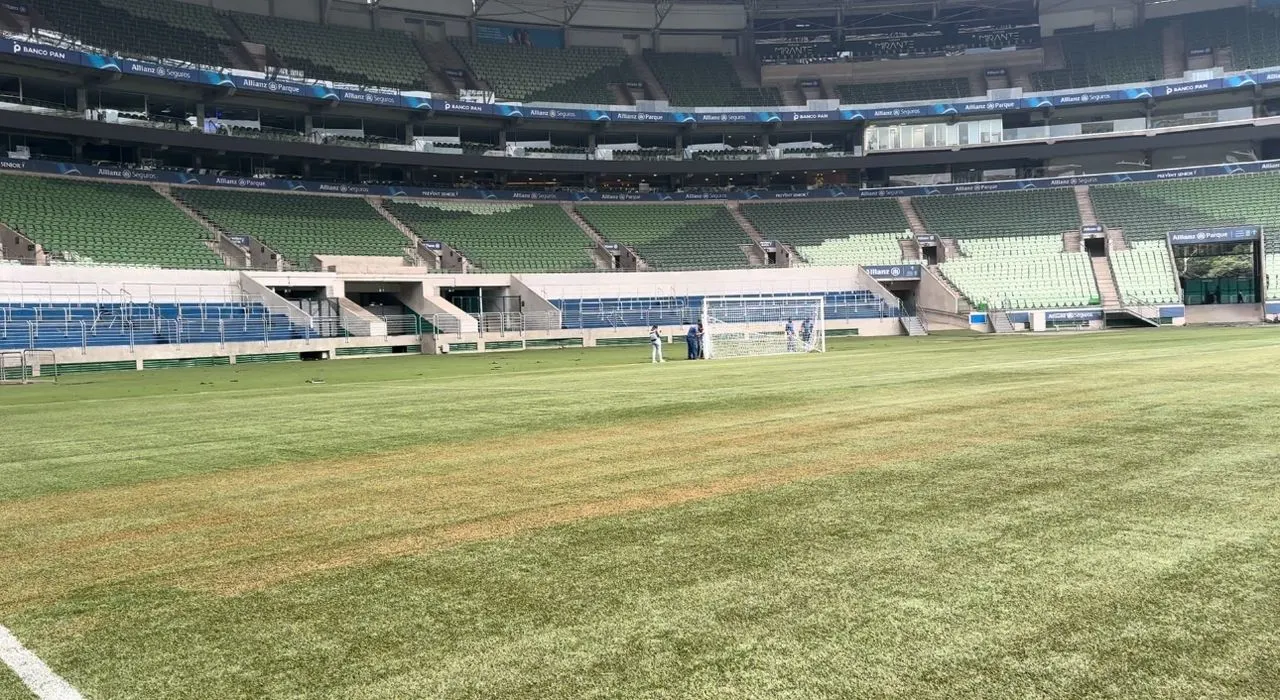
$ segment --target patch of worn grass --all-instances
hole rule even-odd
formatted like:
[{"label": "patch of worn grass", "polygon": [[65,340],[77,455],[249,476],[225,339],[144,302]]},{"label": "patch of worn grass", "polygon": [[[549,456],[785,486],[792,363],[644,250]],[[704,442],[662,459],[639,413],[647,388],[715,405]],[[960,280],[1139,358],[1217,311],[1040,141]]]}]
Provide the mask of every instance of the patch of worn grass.
[{"label": "patch of worn grass", "polygon": [[[637,366],[637,350],[506,355],[493,370],[474,358],[422,358],[330,363],[324,386],[300,385],[306,366],[165,372],[39,389],[0,409],[5,425],[45,425],[38,435],[15,433],[16,444],[39,454],[32,465],[5,446],[0,473],[0,619],[89,697],[796,698],[829,697],[1271,697],[1279,683],[1280,578],[1279,352],[1267,330],[1157,332],[1047,338],[934,338],[843,342],[821,357]],[[300,423],[289,411],[320,412],[325,426],[307,441],[269,438]]]}]

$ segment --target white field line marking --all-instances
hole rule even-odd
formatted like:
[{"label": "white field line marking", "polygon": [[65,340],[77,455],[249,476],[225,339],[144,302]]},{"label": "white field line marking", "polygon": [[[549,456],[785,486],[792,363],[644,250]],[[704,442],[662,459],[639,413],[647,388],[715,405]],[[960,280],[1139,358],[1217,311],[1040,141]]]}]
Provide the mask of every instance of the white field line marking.
[{"label": "white field line marking", "polygon": [[42,660],[29,650],[4,626],[0,624],[0,658],[40,700],[84,700],[82,695],[73,687],[49,668]]}]

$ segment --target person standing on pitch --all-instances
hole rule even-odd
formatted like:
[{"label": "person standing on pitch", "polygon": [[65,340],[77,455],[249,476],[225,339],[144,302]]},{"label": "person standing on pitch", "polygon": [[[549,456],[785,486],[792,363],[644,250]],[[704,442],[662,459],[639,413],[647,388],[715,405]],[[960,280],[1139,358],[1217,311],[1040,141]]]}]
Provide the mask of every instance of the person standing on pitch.
[{"label": "person standing on pitch", "polygon": [[801,325],[801,339],[805,346],[806,352],[812,350],[811,339],[813,332],[813,324],[811,319],[806,318]]},{"label": "person standing on pitch", "polygon": [[686,342],[688,355],[687,359],[692,360],[698,359],[700,355],[700,342],[697,325],[691,325],[686,335]]},{"label": "person standing on pitch", "polygon": [[653,325],[649,334],[652,352],[652,363],[661,363],[665,362],[662,353],[662,341],[657,325]]},{"label": "person standing on pitch", "polygon": [[791,353],[796,351],[796,332],[792,319],[788,319],[785,325],[785,333],[787,341],[787,352]]},{"label": "person standing on pitch", "polygon": [[698,321],[697,326],[698,350],[697,359],[706,359],[706,348],[704,340],[705,332],[703,321]]}]

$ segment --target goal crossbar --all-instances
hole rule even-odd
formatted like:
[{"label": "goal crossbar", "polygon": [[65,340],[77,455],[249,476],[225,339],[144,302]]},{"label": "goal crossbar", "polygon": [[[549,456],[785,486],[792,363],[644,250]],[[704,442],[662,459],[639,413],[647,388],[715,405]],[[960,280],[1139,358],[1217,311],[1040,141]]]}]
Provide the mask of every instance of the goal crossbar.
[{"label": "goal crossbar", "polygon": [[749,297],[705,297],[702,305],[703,349],[706,357],[717,359],[825,351],[825,302],[822,296],[753,296]]}]

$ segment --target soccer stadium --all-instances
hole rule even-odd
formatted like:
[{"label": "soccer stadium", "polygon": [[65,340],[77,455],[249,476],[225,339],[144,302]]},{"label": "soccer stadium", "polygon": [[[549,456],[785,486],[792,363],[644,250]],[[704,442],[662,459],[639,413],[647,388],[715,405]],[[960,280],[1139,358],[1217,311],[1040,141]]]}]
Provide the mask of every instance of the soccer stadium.
[{"label": "soccer stadium", "polygon": [[363,699],[1257,698],[1280,698],[1280,42],[1280,0],[0,0],[0,602],[0,700],[352,698]]}]

